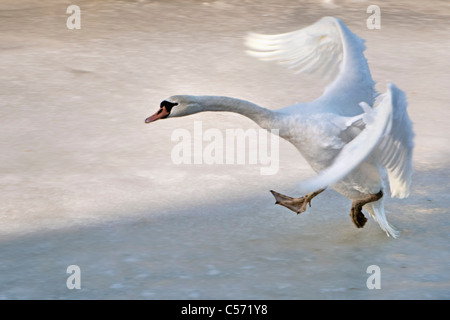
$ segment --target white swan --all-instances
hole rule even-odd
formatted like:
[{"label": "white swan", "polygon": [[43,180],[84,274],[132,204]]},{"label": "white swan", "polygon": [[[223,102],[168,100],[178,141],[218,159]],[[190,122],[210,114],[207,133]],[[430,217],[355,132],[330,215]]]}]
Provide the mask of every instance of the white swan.
[{"label": "white swan", "polygon": [[319,175],[301,182],[298,189],[307,195],[299,198],[293,198],[271,191],[278,203],[298,213],[305,211],[308,203],[328,186],[352,200],[351,217],[356,227],[362,228],[367,220],[362,212],[363,208],[373,216],[388,236],[397,237],[399,233],[388,223],[384,211],[382,174],[387,171],[392,197],[408,197],[411,182],[413,141],[412,124],[407,113],[405,94],[394,85],[389,83],[386,93],[378,96],[364,55],[364,41],[355,35],[337,18],[325,17],[309,27],[293,32],[276,35],[249,34],[245,42],[250,49],[249,54],[264,60],[275,60],[301,72],[320,73],[332,79],[321,97],[312,102],[297,104],[277,110],[265,109],[247,101],[227,97],[178,95],[169,97],[161,103],[159,110],[144,121],[148,123],[164,118],[179,117],[205,111],[226,111],[239,113],[251,119],[264,129],[279,129],[279,135],[294,145]]}]

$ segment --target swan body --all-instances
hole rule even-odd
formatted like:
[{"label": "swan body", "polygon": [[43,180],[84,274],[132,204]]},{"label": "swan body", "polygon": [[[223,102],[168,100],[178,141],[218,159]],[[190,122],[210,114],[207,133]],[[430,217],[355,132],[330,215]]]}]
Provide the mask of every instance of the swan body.
[{"label": "swan body", "polygon": [[293,32],[276,35],[263,35],[251,33],[246,37],[246,45],[251,49],[247,53],[262,60],[277,61],[299,72],[318,73],[331,80],[321,97],[311,102],[295,104],[278,110],[266,109],[247,101],[228,97],[175,95],[168,98],[162,102],[157,113],[146,119],[147,123],[166,118],[179,117],[206,111],[223,111],[239,113],[249,118],[265,129],[278,129],[280,136],[294,145],[318,174],[299,183],[299,191],[307,195],[300,198],[293,198],[271,191],[278,203],[298,213],[305,211],[308,203],[329,186],[352,200],[351,218],[358,228],[363,227],[366,221],[361,209],[368,212],[378,223],[388,236],[397,237],[398,233],[387,221],[384,210],[383,183],[382,175],[387,172],[392,197],[408,197],[411,182],[412,168],[413,135],[412,124],[406,111],[407,105],[405,94],[393,84],[389,84],[385,94],[377,94],[364,53],[364,41],[354,34],[338,18],[326,17],[308,27]]}]

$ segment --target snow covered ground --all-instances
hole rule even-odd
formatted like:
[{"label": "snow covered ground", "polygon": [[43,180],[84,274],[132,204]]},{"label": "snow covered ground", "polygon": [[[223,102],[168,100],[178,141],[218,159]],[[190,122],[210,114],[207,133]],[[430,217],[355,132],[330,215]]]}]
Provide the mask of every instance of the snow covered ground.
[{"label": "snow covered ground", "polygon": [[[73,1],[3,0],[0,9],[0,299],[450,299],[450,187],[449,99],[450,61],[448,36],[450,7],[447,1],[361,1],[231,1]],[[337,16],[367,42],[366,55],[379,91],[384,92],[389,80],[406,92],[416,135],[412,195],[406,200],[386,199],[387,219],[402,232],[399,240],[388,238],[371,218],[363,229],[355,229],[349,217],[350,201],[330,189],[313,200],[311,209],[298,216],[274,203],[270,189],[294,196],[296,181],[314,174],[299,153],[285,141],[280,141],[280,167],[277,175],[260,175],[260,165],[175,165],[171,159],[171,134],[180,127],[193,131],[195,121],[202,121],[203,129],[216,128],[225,134],[227,128],[259,129],[249,120],[234,114],[208,114],[144,124],[144,119],[155,111],[163,99],[174,94],[224,95],[240,98],[274,109],[318,97],[326,84],[319,79],[297,75],[275,64],[260,62],[244,54],[243,38],[247,32],[277,33],[290,31],[309,25],[325,15]],[[381,7],[381,30],[370,30],[366,27],[367,7],[373,3]],[[81,30],[68,30],[66,8],[73,3],[81,7]],[[66,285],[68,265],[79,265],[81,272],[81,290],[69,290]],[[368,265],[380,266],[381,289],[369,290],[366,285]]]}]

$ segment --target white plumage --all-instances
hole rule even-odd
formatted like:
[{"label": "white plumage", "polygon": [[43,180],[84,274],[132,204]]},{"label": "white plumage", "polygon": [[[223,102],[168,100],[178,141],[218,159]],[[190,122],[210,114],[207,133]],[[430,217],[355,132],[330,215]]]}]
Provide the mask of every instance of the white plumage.
[{"label": "white plumage", "polygon": [[239,113],[251,119],[265,129],[279,129],[279,135],[294,145],[318,174],[314,177],[299,183],[299,191],[309,194],[300,198],[292,198],[272,191],[278,203],[298,213],[305,211],[308,203],[328,186],[352,200],[351,218],[358,228],[364,227],[366,220],[361,210],[364,209],[370,213],[389,236],[397,237],[398,233],[387,221],[384,210],[383,183],[382,179],[383,171],[387,172],[392,196],[402,198],[409,195],[412,171],[413,132],[412,125],[406,110],[407,104],[405,94],[393,84],[389,84],[386,93],[379,95],[374,88],[374,84],[364,53],[364,41],[354,34],[338,18],[326,17],[312,25],[297,31],[276,35],[249,34],[246,39],[249,54],[260,59],[277,61],[299,72],[315,73],[328,77],[330,81],[322,96],[311,102],[297,104],[277,110],[265,109],[247,101],[226,97],[204,96],[172,96],[161,103],[160,110],[145,121],[150,122],[165,118],[179,117],[204,111],[227,111]]},{"label": "white plumage", "polygon": [[[412,158],[413,142],[412,125],[406,112],[405,94],[390,83],[388,91],[377,99],[379,103],[375,109],[370,109],[368,105],[363,103],[367,111],[361,115],[350,118],[346,123],[347,128],[343,128],[343,131],[355,125],[359,127],[363,126],[364,130],[344,146],[332,164],[313,178],[300,183],[301,192],[307,193],[334,184],[345,177],[370,156],[374,162],[387,170],[391,189],[391,193],[393,197],[403,198],[409,195],[412,171]],[[337,116],[336,122],[346,119]]]},{"label": "white plumage", "polygon": [[[406,110],[407,104],[405,94],[393,84],[388,84],[387,92],[377,96],[374,85],[363,51],[365,50],[364,41],[351,32],[340,20],[332,17],[325,17],[314,24],[298,31],[276,35],[264,35],[249,33],[245,43],[250,49],[249,54],[263,60],[272,60],[289,66],[299,72],[320,73],[327,76],[332,80],[321,97],[311,103],[298,104],[278,111],[282,113],[308,115],[315,123],[308,122],[305,126],[316,126],[317,130],[302,127],[291,128],[286,136],[300,151],[319,174],[313,178],[300,182],[299,187],[301,192],[307,193],[330,186],[354,201],[364,194],[372,194],[383,188],[381,176],[383,170],[387,170],[392,197],[404,198],[409,195],[413,169],[412,164],[413,138],[412,124]],[[397,233],[386,221],[382,199],[364,206],[376,219],[387,234],[396,237]],[[311,144],[315,143],[321,145],[318,149]],[[341,137],[335,141],[332,137]]]},{"label": "white plumage", "polygon": [[253,50],[246,51],[247,53],[257,58],[264,60],[274,60],[287,65],[290,69],[294,69],[298,73],[302,72],[313,73],[317,72],[332,78],[338,74],[343,55],[343,43],[339,34],[340,30],[333,25],[338,22],[333,18],[325,17],[313,25],[297,31],[275,35],[265,35],[253,33],[249,33],[246,39],[246,45]]}]

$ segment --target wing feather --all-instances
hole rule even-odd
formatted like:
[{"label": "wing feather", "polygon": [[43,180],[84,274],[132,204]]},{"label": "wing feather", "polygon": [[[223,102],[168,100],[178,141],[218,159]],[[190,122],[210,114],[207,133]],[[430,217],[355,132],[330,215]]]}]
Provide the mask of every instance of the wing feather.
[{"label": "wing feather", "polygon": [[408,196],[410,192],[410,187],[413,170],[412,160],[414,144],[414,135],[411,121],[407,112],[407,103],[405,94],[393,84],[389,84],[389,95],[383,95],[382,100],[389,99],[393,109],[393,119],[392,128],[389,135],[383,138],[383,142],[376,150],[377,161],[386,168],[388,175],[392,197],[404,198]]},{"label": "wing feather", "polygon": [[275,61],[286,65],[297,72],[318,73],[330,78],[334,78],[339,73],[340,67],[343,57],[343,43],[340,33],[340,26],[336,19],[331,17],[325,17],[312,25],[297,31],[275,35],[266,35],[254,33],[249,33],[246,39],[246,44],[250,49],[247,53],[262,60]]},{"label": "wing feather", "polygon": [[392,106],[384,100],[374,109],[370,109],[369,113],[364,114],[359,117],[354,117],[355,121],[364,120],[365,127],[360,134],[344,146],[334,161],[332,165],[322,171],[317,175],[309,179],[300,182],[299,187],[301,192],[308,193],[324,188],[335,183],[344,178],[363,162],[377,147],[382,140],[383,136],[385,136],[389,133],[392,123]]},{"label": "wing feather", "polygon": [[392,197],[402,198],[408,196],[411,182],[411,177],[413,170],[412,164],[413,138],[412,124],[407,113],[405,94],[394,85],[389,83],[388,91],[379,97],[377,106],[373,109],[368,111],[363,116],[354,118],[357,123],[363,118],[365,125],[364,130],[341,150],[331,166],[327,168],[314,177],[301,182],[299,186],[302,192],[308,193],[334,184],[344,178],[371,155],[375,156],[375,161],[386,168],[390,184]]},{"label": "wing feather", "polygon": [[281,34],[269,35],[250,33],[246,36],[245,42],[249,49],[248,54],[262,60],[275,61],[298,73],[304,73],[315,74],[328,82],[324,92],[319,99],[322,107],[327,109],[331,112],[344,116],[355,116],[361,112],[358,102],[364,101],[372,105],[376,94],[374,84],[364,53],[365,48],[364,41],[348,29],[342,21],[333,17],[324,17],[312,25],[296,31]]}]

